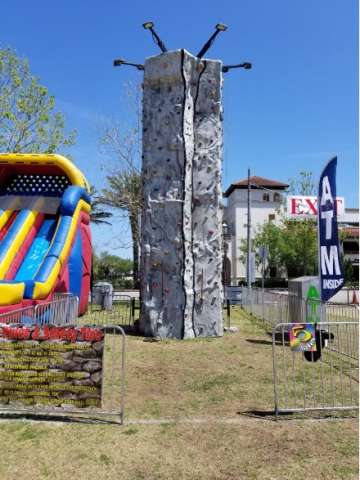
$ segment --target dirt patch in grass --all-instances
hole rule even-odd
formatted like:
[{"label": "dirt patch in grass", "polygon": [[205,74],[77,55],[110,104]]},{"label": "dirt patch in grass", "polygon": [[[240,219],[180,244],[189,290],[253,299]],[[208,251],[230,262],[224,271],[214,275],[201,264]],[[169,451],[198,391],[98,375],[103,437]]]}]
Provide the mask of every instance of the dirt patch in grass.
[{"label": "dirt patch in grass", "polygon": [[240,327],[240,334],[225,334],[223,338],[201,339],[182,341],[145,342],[139,337],[128,337],[127,348],[127,390],[126,399],[127,417],[133,418],[174,417],[188,415],[209,415],[232,416],[240,411],[273,409],[273,397],[271,339],[263,330],[259,324],[249,321],[248,317],[240,312],[236,312],[236,319]]}]

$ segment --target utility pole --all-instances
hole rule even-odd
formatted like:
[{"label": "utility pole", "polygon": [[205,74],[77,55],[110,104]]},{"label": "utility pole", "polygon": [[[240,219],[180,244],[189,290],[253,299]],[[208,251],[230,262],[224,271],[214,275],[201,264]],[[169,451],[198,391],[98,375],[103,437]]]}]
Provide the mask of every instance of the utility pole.
[{"label": "utility pole", "polygon": [[251,289],[251,195],[250,172],[250,167],[248,170],[248,181],[247,188],[248,186],[247,207],[247,285],[248,289]]}]

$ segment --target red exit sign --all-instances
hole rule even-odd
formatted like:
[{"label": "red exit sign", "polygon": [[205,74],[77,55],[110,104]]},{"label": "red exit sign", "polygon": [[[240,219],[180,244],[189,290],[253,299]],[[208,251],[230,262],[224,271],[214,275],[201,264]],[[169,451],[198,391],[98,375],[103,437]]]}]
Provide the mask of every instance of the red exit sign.
[{"label": "red exit sign", "polygon": [[[317,216],[317,204],[318,200],[317,197],[311,196],[287,196],[287,215],[291,217],[300,218],[313,218]],[[345,202],[344,197],[336,197],[336,208],[338,216],[344,215],[345,211]]]}]

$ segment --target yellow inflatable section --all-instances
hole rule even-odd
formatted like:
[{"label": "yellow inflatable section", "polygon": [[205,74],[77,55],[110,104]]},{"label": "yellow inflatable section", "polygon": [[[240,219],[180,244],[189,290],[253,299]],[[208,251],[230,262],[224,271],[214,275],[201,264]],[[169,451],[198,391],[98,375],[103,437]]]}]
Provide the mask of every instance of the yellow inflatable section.
[{"label": "yellow inflatable section", "polygon": [[[89,222],[90,202],[90,186],[81,171],[68,158],[55,154],[29,154],[1,153],[0,159],[0,306],[17,305],[24,301],[39,301],[49,298],[64,270],[64,265],[68,262],[76,239],[80,255],[71,273],[75,279],[75,270],[82,271],[84,264],[82,256],[82,241],[87,236],[80,235],[80,228],[85,229],[84,223]],[[70,273],[67,273],[66,282],[67,287],[70,281]],[[92,265],[89,259],[86,265]],[[89,255],[89,248],[84,254]],[[83,293],[84,299],[88,293]]]},{"label": "yellow inflatable section", "polygon": [[31,166],[31,171],[36,170],[36,167],[45,167],[56,168],[68,177],[72,185],[76,185],[84,188],[90,193],[90,187],[86,179],[80,170],[69,160],[65,157],[57,154],[26,154],[4,153],[0,153],[0,175],[1,175],[1,166],[13,166],[14,168],[18,167],[21,169],[26,166]]},{"label": "yellow inflatable section", "polygon": [[[42,299],[46,298],[49,294],[60,272],[63,263],[67,257],[69,253],[78,225],[80,215],[82,211],[89,213],[90,211],[90,206],[86,201],[80,200],[71,221],[71,225],[68,233],[63,247],[58,259],[52,269],[48,277],[46,282],[35,282],[33,294],[33,299]],[[55,232],[54,239],[57,237]],[[52,245],[50,245],[49,250],[50,250]],[[59,229],[60,222],[58,226]]]},{"label": "yellow inflatable section", "polygon": [[0,231],[4,225],[8,222],[12,214],[12,210],[6,210],[1,214],[0,219]]},{"label": "yellow inflatable section", "polygon": [[11,264],[18,252],[30,230],[33,225],[34,225],[38,212],[34,211],[29,211],[22,225],[22,228],[19,230],[14,238],[10,247],[6,252],[4,256],[1,260],[0,267],[0,279],[3,279],[7,272]]}]

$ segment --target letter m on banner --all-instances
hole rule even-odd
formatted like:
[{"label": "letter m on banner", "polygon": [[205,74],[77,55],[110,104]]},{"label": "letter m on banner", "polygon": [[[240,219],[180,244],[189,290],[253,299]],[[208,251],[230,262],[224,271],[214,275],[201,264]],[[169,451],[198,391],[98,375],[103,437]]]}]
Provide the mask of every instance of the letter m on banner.
[{"label": "letter m on banner", "polygon": [[328,162],[323,171],[320,178],[318,196],[318,228],[319,250],[319,269],[321,296],[321,301],[327,301],[341,289],[344,283],[343,267],[341,263],[338,233],[336,202],[336,175],[337,157],[335,157]]}]

